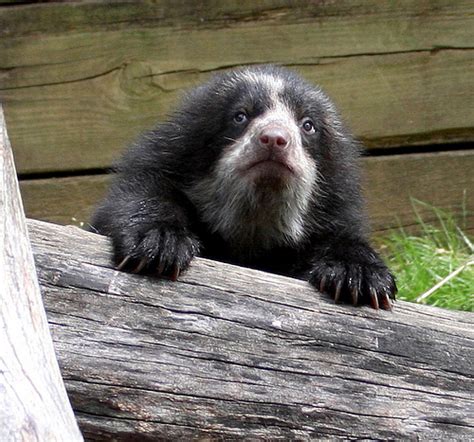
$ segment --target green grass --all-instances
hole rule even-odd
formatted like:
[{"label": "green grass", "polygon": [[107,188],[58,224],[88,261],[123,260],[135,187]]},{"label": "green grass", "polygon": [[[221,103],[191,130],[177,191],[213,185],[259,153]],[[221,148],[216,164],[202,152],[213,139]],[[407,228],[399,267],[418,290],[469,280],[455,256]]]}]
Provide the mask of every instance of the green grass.
[{"label": "green grass", "polygon": [[[424,303],[450,309],[470,311],[474,311],[474,240],[466,235],[452,214],[430,206],[420,201],[413,201],[413,207],[422,233],[418,235],[409,234],[402,228],[381,241],[381,252],[385,257],[389,266],[396,275],[399,292],[397,298],[408,301]],[[461,271],[421,301],[419,297],[429,290],[453,272],[462,268]],[[426,223],[420,214],[420,209],[428,209],[436,215],[436,223]]]}]

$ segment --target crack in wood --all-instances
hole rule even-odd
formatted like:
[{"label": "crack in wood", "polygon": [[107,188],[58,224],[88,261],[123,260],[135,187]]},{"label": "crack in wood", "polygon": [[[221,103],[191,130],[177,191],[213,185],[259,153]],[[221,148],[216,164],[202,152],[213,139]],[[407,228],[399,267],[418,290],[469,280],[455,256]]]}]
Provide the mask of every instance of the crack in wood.
[{"label": "crack in wood", "polygon": [[[382,52],[364,52],[349,54],[342,54],[334,56],[325,55],[308,62],[283,63],[284,67],[295,68],[313,66],[317,66],[328,61],[338,61],[352,58],[402,55],[420,53],[429,53],[436,54],[446,51],[473,51],[474,47],[434,46],[435,47],[422,49]],[[120,65],[99,73],[75,79],[44,83],[30,84],[22,86],[6,87],[0,87],[0,91],[5,91],[47,87],[84,82],[94,80],[124,69],[132,62],[124,62]],[[220,72],[242,66],[242,63],[230,63],[223,65],[214,67],[210,69],[198,69],[200,68],[171,70],[132,77],[134,79],[158,78],[164,76],[197,73],[203,74]],[[4,68],[0,67],[0,72],[6,70],[10,71],[18,69],[22,69],[31,67],[27,65],[21,66],[11,66]],[[158,89],[165,93],[171,92],[175,89],[167,89],[157,83],[153,83],[153,87]],[[245,63],[249,66],[270,63],[273,61],[265,60],[261,60],[257,62]],[[67,64],[65,61],[59,64]],[[51,64],[43,64],[47,66]]]}]

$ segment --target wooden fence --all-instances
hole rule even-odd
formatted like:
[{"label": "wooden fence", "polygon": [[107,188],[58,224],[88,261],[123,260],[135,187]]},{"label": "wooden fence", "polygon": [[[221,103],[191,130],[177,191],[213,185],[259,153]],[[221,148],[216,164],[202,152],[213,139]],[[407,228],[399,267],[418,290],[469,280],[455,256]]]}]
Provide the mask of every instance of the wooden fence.
[{"label": "wooden fence", "polygon": [[474,107],[471,100],[474,87],[474,3],[469,0],[450,1],[436,0],[429,1],[401,0],[396,2],[343,0],[339,1],[275,0],[181,1],[163,0],[128,2],[36,2],[20,6],[0,0],[0,100],[4,102],[27,215],[34,218],[70,224],[86,223],[92,207],[103,193],[109,177],[105,173],[124,146],[143,130],[149,128],[175,104],[183,89],[195,85],[216,71],[243,64],[275,62],[293,68],[310,80],[320,84],[334,98],[349,125],[369,149],[370,156],[365,160],[366,190],[373,227],[376,233],[397,226],[414,224],[411,197],[464,214],[467,230],[474,230],[473,189],[474,152],[471,144],[474,134]]}]

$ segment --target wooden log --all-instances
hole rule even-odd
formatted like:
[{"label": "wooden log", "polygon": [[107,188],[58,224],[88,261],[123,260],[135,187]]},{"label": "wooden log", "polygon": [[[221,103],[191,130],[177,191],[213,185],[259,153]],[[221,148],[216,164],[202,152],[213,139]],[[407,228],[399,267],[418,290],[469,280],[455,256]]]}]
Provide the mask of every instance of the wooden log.
[{"label": "wooden log", "polygon": [[187,3],[162,0],[157,2],[97,2],[31,5],[24,7],[5,7],[0,9],[0,53],[0,96],[5,101],[19,172],[24,173],[102,168],[110,165],[117,149],[162,117],[176,104],[183,89],[205,80],[213,72],[238,65],[271,62],[293,67],[311,81],[321,84],[334,99],[354,131],[369,147],[472,141],[474,113],[470,97],[474,84],[472,51],[473,3],[466,0],[421,2],[410,0],[397,2],[363,1],[320,2],[273,0],[255,2],[250,0],[204,1],[192,9]]},{"label": "wooden log", "polygon": [[42,302],[17,182],[11,147],[8,140],[2,109],[0,105],[0,319],[0,441],[81,441],[82,437],[78,429],[61,377],[55,355]]},{"label": "wooden log", "polygon": [[[379,236],[399,227],[412,228],[417,222],[412,203],[412,197],[451,212],[456,215],[462,228],[467,232],[474,232],[474,175],[472,171],[474,167],[474,150],[464,150],[422,154],[393,155],[364,158],[365,188],[373,234]],[[110,179],[110,175],[85,175],[87,176],[26,180],[19,182],[27,216],[36,219],[64,224],[85,225],[90,219],[92,209],[104,195]],[[436,215],[427,209],[420,208],[420,212],[426,222],[436,221]]]},{"label": "wooden log", "polygon": [[112,266],[108,239],[75,228],[30,221],[29,228],[49,321],[66,385],[82,430],[87,440],[169,440],[214,439],[309,440],[314,438],[464,440],[474,438],[473,364],[474,315],[397,301],[393,312],[335,304],[301,281],[197,258],[177,283],[118,272]]}]

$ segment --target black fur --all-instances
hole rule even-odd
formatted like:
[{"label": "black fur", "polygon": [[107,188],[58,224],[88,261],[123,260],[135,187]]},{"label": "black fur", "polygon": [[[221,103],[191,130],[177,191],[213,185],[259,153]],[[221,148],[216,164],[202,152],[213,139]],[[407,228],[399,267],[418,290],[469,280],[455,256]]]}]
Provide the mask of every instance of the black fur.
[{"label": "black fur", "polygon": [[180,272],[186,269],[195,255],[203,256],[309,280],[314,286],[340,300],[346,300],[356,304],[370,304],[374,307],[391,308],[390,298],[395,298],[396,288],[394,278],[367,240],[367,227],[361,195],[358,160],[360,148],[341,122],[332,104],[321,91],[286,69],[272,66],[261,66],[245,70],[257,75],[268,74],[284,81],[284,88],[279,96],[298,118],[309,116],[317,128],[316,136],[302,136],[303,146],[317,165],[319,177],[306,219],[304,238],[295,244],[280,245],[244,255],[236,253],[232,244],[201,220],[199,208],[192,203],[185,192],[194,182],[210,174],[227,146],[240,137],[246,129],[233,123],[232,118],[239,109],[248,109],[249,120],[264,113],[270,103],[269,91],[255,83],[242,80],[238,71],[217,75],[207,83],[189,92],[178,109],[169,120],[146,134],[126,152],[117,169],[118,173],[106,198],[97,210],[92,221],[93,229],[112,238],[116,263],[125,270],[166,276],[176,279]]}]

